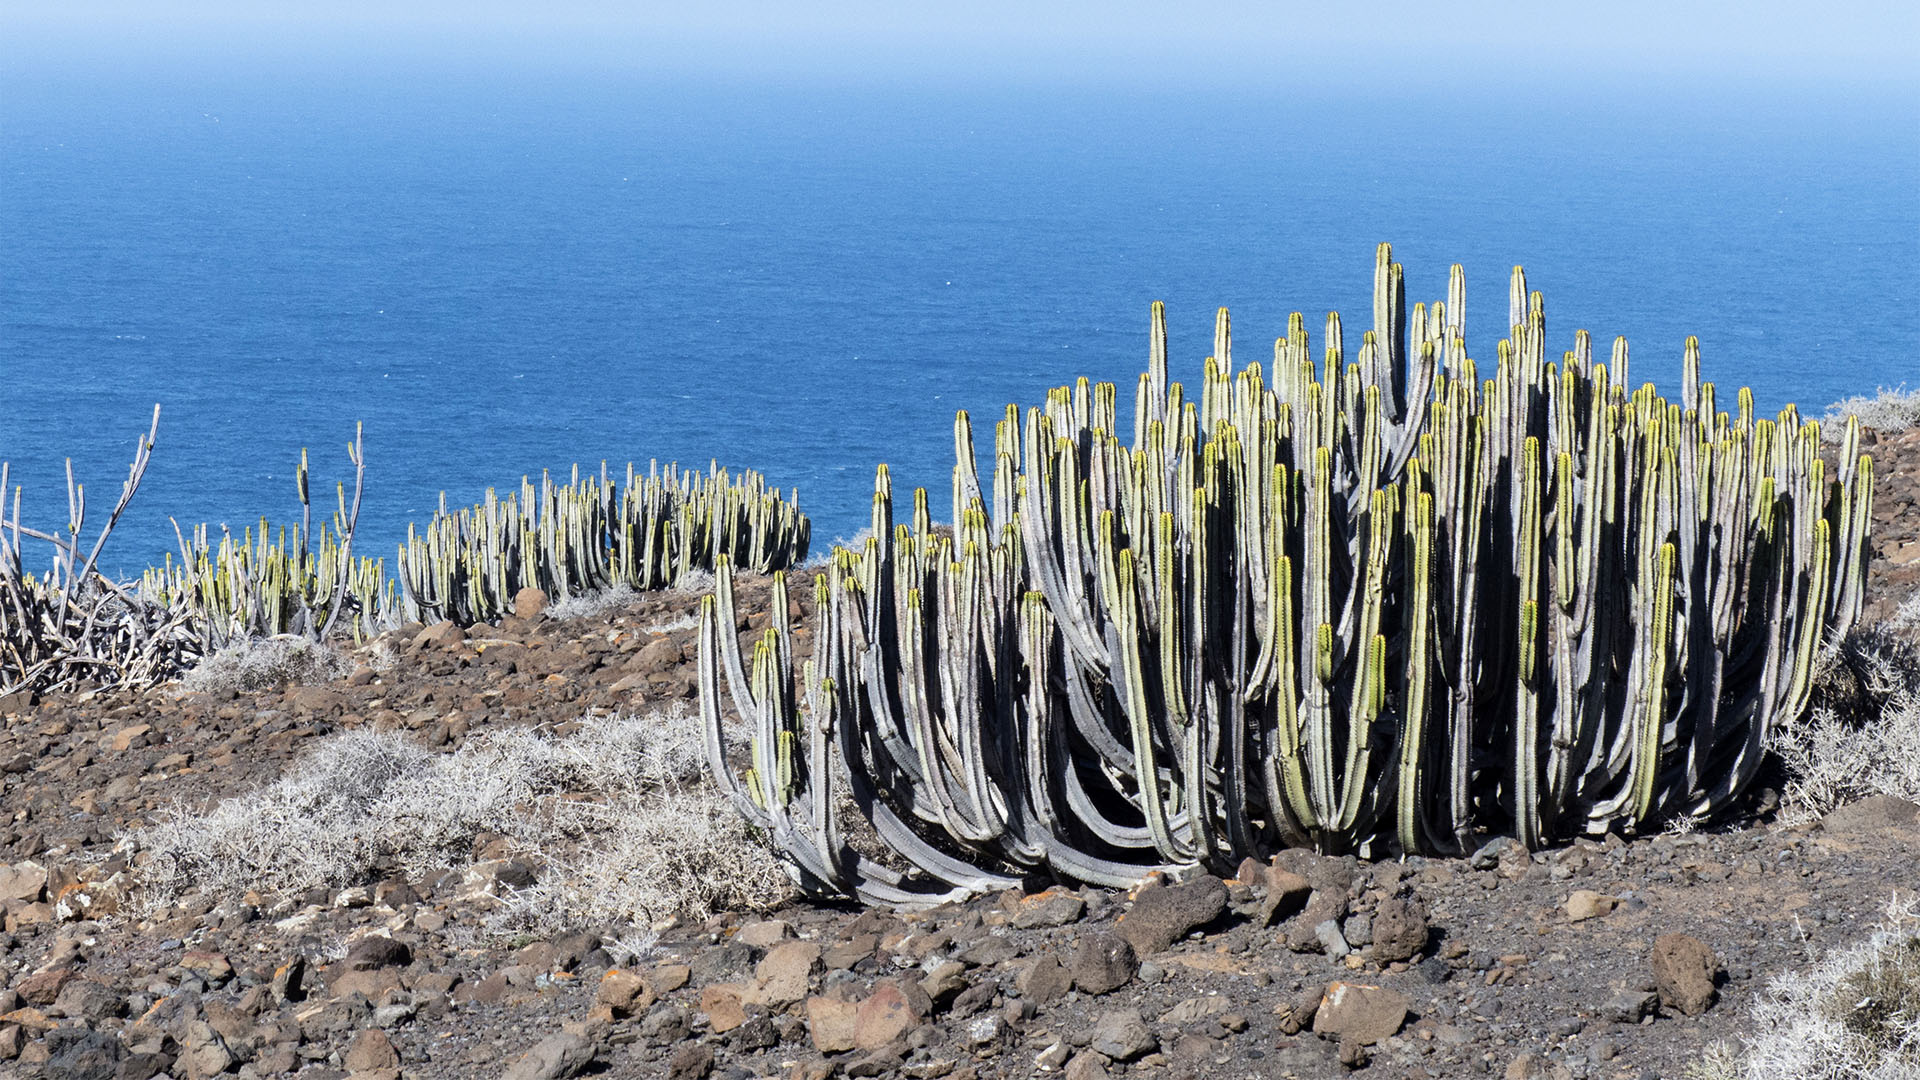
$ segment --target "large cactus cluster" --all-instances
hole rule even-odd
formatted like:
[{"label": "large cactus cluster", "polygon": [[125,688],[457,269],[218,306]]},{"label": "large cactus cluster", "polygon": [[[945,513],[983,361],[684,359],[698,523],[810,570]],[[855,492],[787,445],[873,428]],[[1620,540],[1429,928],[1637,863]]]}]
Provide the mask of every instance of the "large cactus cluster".
[{"label": "large cactus cluster", "polygon": [[[860,549],[838,548],[814,586],[821,614],[810,657],[795,672],[783,580],[776,578],[772,624],[746,657],[734,632],[731,569],[723,562],[701,617],[701,685],[710,765],[743,813],[769,832],[811,885],[889,904],[916,904],[1041,874],[1125,885],[1158,868],[1232,863],[1286,845],[1333,851],[1454,853],[1494,832],[1530,845],[1724,810],[1756,776],[1770,733],[1805,710],[1819,648],[1850,628],[1862,607],[1872,471],[1851,425],[1830,478],[1818,428],[1792,409],[1758,419],[1746,390],[1723,412],[1688,340],[1679,401],[1630,385],[1624,339],[1599,363],[1585,331],[1557,361],[1547,358],[1544,307],[1515,268],[1499,356],[1485,379],[1464,345],[1464,273],[1454,266],[1445,300],[1406,309],[1401,268],[1382,244],[1375,267],[1373,327],[1350,355],[1335,314],[1316,353],[1299,314],[1274,346],[1272,365],[1236,364],[1225,310],[1196,393],[1168,381],[1164,313],[1154,305],[1148,370],[1139,377],[1130,439],[1122,436],[1113,386],[1082,381],[996,423],[991,483],[980,482],[968,417],[957,417],[952,531],[933,529],[923,490],[908,524],[896,526],[886,468],[877,476],[872,535]],[[842,789],[894,857],[857,851],[842,840]],[[753,733],[743,769],[721,726],[721,682]]]},{"label": "large cactus cluster", "polygon": [[654,463],[644,475],[628,465],[623,483],[609,478],[605,468],[583,479],[577,466],[567,484],[557,484],[544,472],[537,487],[530,478],[502,500],[490,489],[481,504],[449,513],[444,503],[423,530],[411,528],[399,556],[403,616],[416,621],[451,619],[468,624],[497,618],[510,610],[519,590],[536,587],[556,599],[622,585],[639,590],[668,587],[692,572],[711,570],[719,557],[761,573],[780,570],[806,559],[811,525],[798,508],[797,491],[785,498],[753,470],[734,477],[715,465],[704,473]]},{"label": "large cactus cluster", "polygon": [[142,576],[140,594],[186,616],[203,654],[247,639],[291,633],[323,638],[338,624],[361,641],[383,630],[394,605],[394,592],[381,560],[353,555],[353,542],[364,486],[364,449],[360,431],[346,451],[357,472],[351,501],[344,484],[336,486],[337,507],[329,524],[313,528],[308,459],[303,449],[295,478],[302,511],[301,523],[275,532],[266,519],[236,538],[224,529],[215,543],[204,524],[182,534],[176,525],[181,561],[168,556],[162,566],[150,568]]}]

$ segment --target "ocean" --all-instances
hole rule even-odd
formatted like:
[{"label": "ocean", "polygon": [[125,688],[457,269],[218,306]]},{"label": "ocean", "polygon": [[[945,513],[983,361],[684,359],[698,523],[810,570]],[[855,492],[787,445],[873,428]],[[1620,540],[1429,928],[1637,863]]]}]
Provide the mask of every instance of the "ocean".
[{"label": "ocean", "polygon": [[1920,116],[1912,98],[1781,89],[1475,93],[1386,86],[1370,96],[1296,90],[704,84],[603,77],[355,76],[295,80],[77,77],[8,82],[0,102],[0,443],[29,524],[48,530],[65,522],[64,460],[88,490],[89,537],[105,517],[155,402],[164,407],[151,467],[103,562],[126,577],[173,549],[173,525],[296,521],[294,464],[310,447],[317,504],[352,474],[343,447],[363,421],[368,474],[359,550],[390,557],[407,524],[548,469],[654,460],[755,469],[799,493],[820,550],[864,525],[876,464],[946,504],[955,409],[986,421],[1081,375],[1120,382],[1124,411],[1145,358],[1149,302],[1167,302],[1176,377],[1197,377],[1217,305],[1231,308],[1238,358],[1268,359],[1290,311],[1305,311],[1317,344],[1325,311],[1342,310],[1352,341],[1369,322],[1373,245],[1392,241],[1414,301],[1443,297],[1449,264],[1465,264],[1470,351],[1488,361],[1504,331],[1507,271],[1517,262],[1545,295],[1552,350],[1569,347],[1575,328],[1632,342],[1635,378],[1673,389],[1685,335],[1700,336],[1705,374],[1726,388],[1749,383],[1765,410],[1794,400],[1816,415],[1837,398],[1920,379]]}]

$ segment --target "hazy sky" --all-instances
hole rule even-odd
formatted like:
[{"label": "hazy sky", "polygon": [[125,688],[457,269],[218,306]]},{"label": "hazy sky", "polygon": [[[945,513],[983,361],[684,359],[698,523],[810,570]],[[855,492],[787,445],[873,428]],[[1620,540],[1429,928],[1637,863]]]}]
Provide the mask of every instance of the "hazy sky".
[{"label": "hazy sky", "polygon": [[1557,74],[1568,81],[1645,76],[1911,83],[1920,62],[1920,2],[1616,0],[1574,3],[1454,0],[1439,2],[1298,3],[978,0],[937,4],[862,0],[683,0],[677,3],[462,0],[0,0],[0,62],[16,67],[137,58],[412,54],[449,60],[518,60],[544,66],[572,62],[631,68],[872,76],[896,75],[1113,77],[1174,84],[1335,74],[1343,81],[1496,82],[1503,72]]}]

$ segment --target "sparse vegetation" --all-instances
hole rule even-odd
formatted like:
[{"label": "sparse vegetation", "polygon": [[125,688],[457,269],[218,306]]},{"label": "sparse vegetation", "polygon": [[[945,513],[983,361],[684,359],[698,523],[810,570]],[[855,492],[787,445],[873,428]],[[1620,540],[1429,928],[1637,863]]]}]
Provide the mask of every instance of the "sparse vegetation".
[{"label": "sparse vegetation", "polygon": [[785,894],[785,879],[776,861],[702,779],[698,726],[683,710],[640,716],[590,716],[568,736],[530,728],[488,733],[451,753],[437,754],[399,734],[357,730],[334,736],[267,787],[196,813],[182,809],[130,838],[142,855],[140,877],[149,907],[163,906],[193,887],[214,895],[238,895],[250,888],[287,892],[365,883],[396,871],[414,877],[471,863],[476,835],[502,834],[539,874],[532,890],[504,897],[497,918],[502,927],[629,923],[642,927],[667,915],[765,907]]},{"label": "sparse vegetation", "polygon": [[1830,406],[1826,418],[1826,430],[1829,441],[1837,441],[1844,432],[1844,422],[1847,417],[1858,417],[1862,425],[1882,433],[1899,433],[1920,424],[1920,390],[1909,390],[1903,385],[1897,388],[1881,388],[1873,395],[1861,395],[1847,398]]},{"label": "sparse vegetation", "polygon": [[[276,529],[265,519],[236,537],[223,527],[217,539],[204,524],[184,533],[175,522],[179,551],[132,583],[114,582],[96,568],[102,547],[141,483],[158,433],[158,405],[115,504],[91,545],[82,545],[86,491],[67,470],[69,521],[49,532],[22,523],[16,489],[10,516],[0,497],[0,696],[123,686],[145,688],[169,681],[218,650],[293,633],[320,642],[343,632],[362,643],[407,621],[458,620],[463,626],[499,619],[522,588],[540,588],[556,600],[556,618],[594,616],[631,601],[637,590],[709,588],[715,558],[764,571],[800,564],[806,557],[811,523],[799,510],[797,490],[784,496],[752,470],[735,476],[715,465],[703,474],[668,465],[641,476],[629,465],[624,487],[602,473],[556,487],[544,474],[537,490],[528,479],[502,502],[490,491],[481,505],[449,514],[442,494],[440,511],[399,550],[397,579],[387,577],[385,561],[356,555],[354,541],[364,491],[365,457],[359,432],[346,450],[356,472],[351,499],[343,482],[336,486],[336,513],[314,529],[306,451],[294,475],[302,512],[298,523]],[[44,574],[30,573],[22,559],[23,539],[50,544],[52,561]],[[9,490],[10,469],[0,461],[0,496]],[[249,667],[247,677],[270,677]]]},{"label": "sparse vegetation", "polygon": [[330,645],[297,635],[277,635],[272,637],[248,639],[225,647],[205,657],[180,680],[181,689],[188,692],[249,693],[286,684],[314,684],[344,677],[352,672],[352,661]]},{"label": "sparse vegetation", "polygon": [[1849,801],[1881,794],[1920,801],[1920,645],[1916,645],[1914,631],[1920,628],[1920,593],[1913,595],[1885,623],[1849,635],[1829,656],[1818,701],[1806,720],[1783,728],[1774,745],[1789,773],[1783,811],[1790,821],[1815,818]]},{"label": "sparse vegetation", "polygon": [[1750,1010],[1752,1033],[1739,1047],[1723,1043],[1712,1048],[1692,1074],[1700,1080],[1909,1080],[1920,1073],[1920,897],[1894,898],[1880,927],[1862,943],[1829,954],[1806,973],[1787,973],[1772,980]]},{"label": "sparse vegetation", "polygon": [[544,613],[551,618],[565,620],[598,617],[627,606],[639,597],[640,593],[624,583],[618,583],[607,588],[566,598],[549,606]]}]

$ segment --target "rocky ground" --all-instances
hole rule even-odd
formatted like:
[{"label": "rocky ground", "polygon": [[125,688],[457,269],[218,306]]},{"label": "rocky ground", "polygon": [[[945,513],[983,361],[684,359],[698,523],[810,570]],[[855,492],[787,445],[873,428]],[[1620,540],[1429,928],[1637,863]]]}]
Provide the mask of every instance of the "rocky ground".
[{"label": "rocky ground", "polygon": [[[601,933],[503,942],[483,929],[498,895],[541,874],[539,858],[483,834],[464,868],[285,894],[195,894],[150,910],[121,837],[181,805],[198,806],[269,783],[318,740],[348,728],[398,729],[446,749],[503,726],[568,723],[590,709],[638,710],[693,697],[691,595],[665,593],[587,620],[515,619],[500,627],[409,627],[360,652],[354,674],[337,682],[240,694],[102,693],[45,701],[0,698],[0,906],[0,1075],[55,1078],[330,1077],[995,1077],[1064,1076],[1637,1078],[1678,1077],[1707,1043],[1739,1035],[1745,1006],[1771,976],[1865,935],[1895,891],[1920,892],[1920,826],[1912,804],[1876,799],[1791,828],[1772,819],[1765,799],[1743,820],[1716,832],[1593,840],[1535,854],[1498,841],[1468,858],[1369,863],[1290,852],[1227,881],[1153,882],[1129,895],[1096,889],[993,895],[911,916],[796,903],[765,916],[722,916],[672,927],[637,961]],[[1872,613],[1882,616],[1920,583],[1920,432],[1870,446],[1880,459]],[[743,589],[744,632],[766,624],[764,582]]]}]

